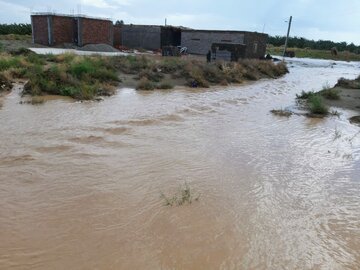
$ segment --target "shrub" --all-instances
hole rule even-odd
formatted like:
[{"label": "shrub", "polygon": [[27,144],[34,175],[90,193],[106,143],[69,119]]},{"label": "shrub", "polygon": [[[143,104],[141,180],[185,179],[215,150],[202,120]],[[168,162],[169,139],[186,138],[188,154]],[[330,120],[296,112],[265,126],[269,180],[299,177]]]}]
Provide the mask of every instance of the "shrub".
[{"label": "shrub", "polygon": [[139,74],[138,78],[146,78],[151,81],[154,82],[160,82],[164,77],[164,75],[156,70],[144,69],[146,70],[141,71]]},{"label": "shrub", "polygon": [[318,95],[312,95],[308,100],[308,105],[310,110],[312,114],[326,115],[329,113],[329,109],[328,108],[324,103],[322,97]]},{"label": "shrub", "polygon": [[225,76],[223,72],[217,65],[211,64],[207,64],[203,66],[202,65],[203,75],[204,79],[211,83],[213,83],[217,84],[223,81]]},{"label": "shrub", "polygon": [[85,58],[81,61],[76,63],[72,63],[70,66],[69,71],[72,75],[78,78],[82,78],[84,74],[94,74],[96,71],[96,69],[94,65],[90,60]]},{"label": "shrub", "polygon": [[155,84],[150,81],[146,78],[142,78],[139,82],[137,86],[137,89],[140,90],[154,90],[155,88]]},{"label": "shrub", "polygon": [[112,61],[113,66],[120,69],[122,71],[126,74],[135,74],[149,67],[150,67],[151,63],[149,59],[144,56],[139,57],[137,56],[125,56],[127,57],[122,57],[114,58]]},{"label": "shrub", "polygon": [[160,63],[159,67],[163,73],[170,74],[174,73],[183,69],[185,65],[185,62],[178,57],[168,57]]},{"label": "shrub", "polygon": [[314,91],[310,91],[306,92],[307,91],[302,91],[300,95],[296,94],[296,98],[299,99],[301,99],[306,100],[315,95],[315,92]]},{"label": "shrub", "polygon": [[188,85],[191,87],[199,87],[208,88],[209,86],[209,84],[204,77],[202,72],[200,68],[198,67],[193,67],[191,71],[189,73],[189,78]]}]

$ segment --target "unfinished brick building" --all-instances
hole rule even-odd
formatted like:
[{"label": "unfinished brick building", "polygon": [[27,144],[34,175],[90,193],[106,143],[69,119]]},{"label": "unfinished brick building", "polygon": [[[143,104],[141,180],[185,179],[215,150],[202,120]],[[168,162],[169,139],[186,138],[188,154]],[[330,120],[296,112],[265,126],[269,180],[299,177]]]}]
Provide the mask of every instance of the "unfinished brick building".
[{"label": "unfinished brick building", "polygon": [[33,43],[41,44],[47,46],[55,46],[67,43],[73,44],[77,46],[83,46],[87,44],[100,44],[98,43],[113,45],[113,24],[111,20],[81,16],[63,15],[51,13],[38,13],[31,16]]}]

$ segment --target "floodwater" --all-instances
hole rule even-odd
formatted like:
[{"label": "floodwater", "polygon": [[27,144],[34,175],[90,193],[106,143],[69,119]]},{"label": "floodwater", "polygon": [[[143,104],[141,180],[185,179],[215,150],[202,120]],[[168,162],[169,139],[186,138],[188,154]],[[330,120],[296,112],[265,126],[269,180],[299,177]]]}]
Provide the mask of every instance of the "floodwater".
[{"label": "floodwater", "polygon": [[[334,84],[339,77],[355,78],[359,72],[359,63],[338,63],[332,66],[328,61],[295,60],[289,65],[291,73],[277,80],[265,80],[240,86],[202,90],[179,89],[170,91],[140,92],[130,89],[119,90],[117,95],[100,102],[80,103],[61,99],[49,101],[41,105],[20,104],[19,89],[15,90],[4,99],[0,114],[0,269],[360,269],[360,129],[346,120],[356,113],[339,109],[341,118],[311,119],[298,115],[287,118],[276,117],[268,111],[294,105],[295,94],[305,90],[319,90],[325,83]],[[190,205],[166,207],[160,193],[171,196],[186,181],[199,199]]]}]

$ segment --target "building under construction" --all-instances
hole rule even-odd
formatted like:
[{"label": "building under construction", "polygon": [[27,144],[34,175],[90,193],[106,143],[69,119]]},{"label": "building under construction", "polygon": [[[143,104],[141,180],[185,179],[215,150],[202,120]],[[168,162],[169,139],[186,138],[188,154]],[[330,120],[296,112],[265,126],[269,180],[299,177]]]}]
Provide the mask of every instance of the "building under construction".
[{"label": "building under construction", "polygon": [[64,44],[72,44],[80,47],[89,44],[107,44],[118,48],[123,47],[137,49],[144,49],[156,51],[171,47],[186,47],[189,54],[207,55],[210,50],[214,55],[221,58],[235,61],[240,58],[257,58],[264,57],[266,51],[267,35],[255,32],[239,31],[197,30],[181,27],[150,25],[113,25],[113,22],[109,19],[94,18],[81,15],[66,15],[50,13],[34,13],[31,17],[33,42],[47,46],[60,46]]},{"label": "building under construction", "polygon": [[241,58],[257,58],[264,57],[266,51],[266,47],[268,35],[256,32],[240,31],[207,30],[192,30],[184,29],[181,34],[181,46],[186,47],[188,51],[188,53],[193,54],[203,55],[207,54],[210,50],[214,51],[216,48],[221,51],[226,51],[230,48],[236,48],[238,57]]},{"label": "building under construction", "polygon": [[78,46],[83,46],[87,44],[96,44],[100,43],[113,45],[114,27],[111,20],[77,15],[65,15],[50,13],[36,13],[31,16],[32,34],[33,42],[39,44],[50,46],[54,46],[69,43]]}]

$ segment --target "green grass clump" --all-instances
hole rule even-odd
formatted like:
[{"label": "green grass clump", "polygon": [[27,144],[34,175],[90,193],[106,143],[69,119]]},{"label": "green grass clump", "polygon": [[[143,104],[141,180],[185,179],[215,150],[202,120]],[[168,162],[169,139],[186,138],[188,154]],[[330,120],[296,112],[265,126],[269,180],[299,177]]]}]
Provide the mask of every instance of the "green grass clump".
[{"label": "green grass clump", "polygon": [[104,94],[108,91],[112,91],[113,86],[116,85],[119,80],[114,69],[105,64],[105,60],[101,58],[64,56],[60,63],[54,63],[50,66],[34,65],[29,71],[28,77],[29,81],[24,89],[25,93],[33,95],[38,95],[43,92],[51,94],[69,96],[77,99],[86,100],[92,99],[99,94]]},{"label": "green grass clump", "polygon": [[168,197],[162,193],[160,197],[164,199],[166,207],[167,206],[181,206],[187,204],[192,204],[193,201],[198,201],[200,196],[201,195],[198,195],[194,197],[193,191],[192,190],[187,182],[185,182],[184,185],[179,186],[178,190],[173,196],[169,197]]},{"label": "green grass clump", "polygon": [[315,95],[316,95],[314,91],[310,91],[306,92],[307,91],[302,91],[300,95],[298,94],[296,94],[296,99],[299,99],[306,100]]},{"label": "green grass clump", "polygon": [[308,105],[311,113],[314,114],[322,115],[326,115],[330,112],[329,111],[328,107],[324,104],[323,99],[321,96],[317,95],[312,95],[308,100]]},{"label": "green grass clump", "polygon": [[26,57],[26,61],[32,64],[43,65],[45,65],[46,61],[44,60],[46,60],[44,56],[36,54],[37,53],[29,53]]},{"label": "green grass clump", "polygon": [[335,89],[331,89],[331,88],[329,89],[325,89],[320,92],[321,95],[325,98],[329,100],[339,100],[340,98],[340,91]]},{"label": "green grass clump", "polygon": [[3,71],[12,68],[14,68],[22,66],[21,59],[20,57],[0,57],[0,71]]}]

